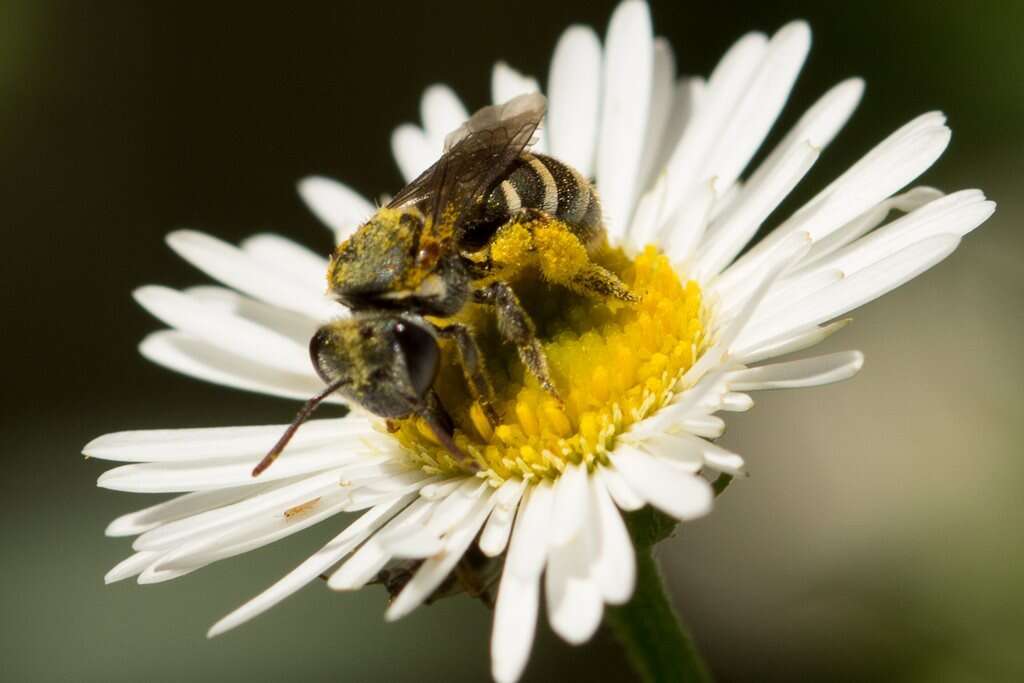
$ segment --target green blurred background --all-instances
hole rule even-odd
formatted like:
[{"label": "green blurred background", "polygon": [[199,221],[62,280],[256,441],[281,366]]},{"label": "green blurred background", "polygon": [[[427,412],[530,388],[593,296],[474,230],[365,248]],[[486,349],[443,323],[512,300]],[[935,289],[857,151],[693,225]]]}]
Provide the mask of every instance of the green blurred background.
[{"label": "green blurred background", "polygon": [[[3,448],[0,578],[0,679],[23,681],[487,680],[489,615],[474,603],[447,600],[396,624],[384,624],[382,591],[337,596],[315,585],[244,628],[209,643],[203,633],[212,622],[270,583],[336,531],[336,522],[168,584],[103,586],[102,575],[130,551],[127,540],[102,537],[110,518],[153,501],[94,488],[102,463],[82,461],[80,446],[100,433],[129,428],[275,423],[291,418],[293,404],[208,386],[149,365],[136,354],[135,343],[159,325],[131,302],[130,291],[141,283],[195,284],[204,278],[170,253],[161,237],[175,226],[202,228],[230,240],[273,229],[326,254],[331,241],[293,193],[296,179],[309,173],[333,174],[370,196],[396,189],[399,179],[387,143],[392,126],[415,117],[424,86],[448,81],[473,108],[487,101],[490,65],[499,58],[543,78],[558,33],[573,21],[605,28],[611,2],[278,3],[86,2],[0,3],[0,157],[8,170],[0,191],[5,226]],[[685,526],[661,551],[676,600],[721,681],[1024,681],[1024,585],[1021,357],[1024,241],[1021,237],[1024,109],[1024,2],[652,2],[656,30],[671,39],[684,72],[706,73],[731,42],[747,29],[773,30],[791,18],[807,17],[815,33],[815,48],[775,137],[825,88],[849,74],[867,78],[867,97],[849,126],[821,161],[800,196],[808,196],[894,128],[923,110],[944,108],[955,132],[950,150],[924,181],[947,190],[980,186],[1001,205],[997,215],[940,267],[855,315],[857,321],[822,350],[859,348],[868,355],[865,370],[847,384],[794,393],[760,394],[754,411],[731,419],[725,443],[747,457],[752,477],[734,484],[708,519]],[[629,669],[608,635],[571,650],[542,627],[526,679],[630,680]]]}]

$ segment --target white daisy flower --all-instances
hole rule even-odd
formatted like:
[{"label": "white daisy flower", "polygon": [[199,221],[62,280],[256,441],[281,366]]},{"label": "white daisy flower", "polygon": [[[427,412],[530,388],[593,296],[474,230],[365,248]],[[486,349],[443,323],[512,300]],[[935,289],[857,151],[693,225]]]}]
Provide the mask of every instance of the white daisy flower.
[{"label": "white daisy flower", "polygon": [[[535,147],[597,179],[612,253],[608,266],[643,297],[639,304],[619,307],[558,296],[556,313],[536,312],[559,324],[543,342],[565,402],[558,404],[515,368],[495,378],[504,422],[494,428],[468,400],[456,405],[457,441],[480,468],[469,472],[411,418],[390,432],[378,418],[356,409],[346,417],[305,423],[281,459],[258,479],[250,474],[285,425],[123,432],[103,436],[85,446],[87,456],[131,463],[103,473],[98,486],[121,491],[184,494],[112,521],[108,536],[135,536],[134,554],[108,572],[108,583],[137,575],[140,584],[166,581],[278,540],[343,512],[364,511],[330,542],[271,587],[213,625],[210,636],[238,627],[324,574],[332,590],[358,590],[398,560],[414,571],[386,610],[388,620],[406,615],[442,587],[474,543],[483,557],[504,559],[497,591],[491,651],[495,679],[516,681],[527,663],[543,593],[551,628],[569,643],[583,643],[598,629],[606,605],[628,602],[636,584],[634,550],[621,513],[649,505],[683,522],[707,514],[713,505],[712,476],[743,472],[743,459],[712,442],[725,430],[719,412],[749,410],[752,391],[813,386],[850,378],[864,362],[857,350],[772,363],[770,359],[809,348],[843,327],[847,312],[899,286],[944,259],[995,210],[978,189],[945,194],[927,187],[906,188],[939,158],[951,138],[942,113],[929,112],[902,126],[749,249],[751,240],[845,124],[862,95],[863,81],[851,77],[824,94],[755,169],[747,169],[782,110],[811,45],[807,24],[794,21],[770,36],[752,32],[738,40],[707,78],[678,75],[671,47],[653,34],[647,4],[626,0],[614,12],[604,42],[589,27],[573,26],[558,40],[547,81],[548,115]],[[134,293],[140,304],[170,327],[143,340],[142,355],[168,368],[221,385],[302,400],[324,389],[309,361],[308,340],[320,325],[347,312],[323,294],[327,260],[277,235],[259,234],[235,246],[194,231],[178,231],[167,237],[172,249],[224,286],[202,286],[180,291],[149,285]],[[446,135],[466,120],[468,111],[450,87],[435,84],[422,96],[422,125],[400,125],[391,146],[404,177],[410,180],[439,157]],[[300,182],[300,194],[341,243],[375,211],[372,203],[337,181],[316,177]],[[539,88],[538,81],[497,63],[491,84],[495,104]]]}]

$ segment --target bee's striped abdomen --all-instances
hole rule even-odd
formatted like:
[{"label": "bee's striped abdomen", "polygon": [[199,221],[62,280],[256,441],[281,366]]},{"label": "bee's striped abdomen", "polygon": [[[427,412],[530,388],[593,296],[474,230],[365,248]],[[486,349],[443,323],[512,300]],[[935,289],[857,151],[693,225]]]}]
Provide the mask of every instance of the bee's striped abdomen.
[{"label": "bee's striped abdomen", "polygon": [[591,183],[572,167],[545,155],[525,154],[513,164],[504,180],[497,185],[488,198],[486,212],[492,216],[513,214],[523,208],[538,209],[559,219],[571,227],[585,244],[602,231],[601,209],[599,199]]}]

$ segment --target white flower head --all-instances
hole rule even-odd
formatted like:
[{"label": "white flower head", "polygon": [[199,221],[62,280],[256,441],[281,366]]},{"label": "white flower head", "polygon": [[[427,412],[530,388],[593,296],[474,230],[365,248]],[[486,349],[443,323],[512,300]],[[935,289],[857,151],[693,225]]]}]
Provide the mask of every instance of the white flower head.
[{"label": "white flower head", "polygon": [[[115,490],[183,495],[113,520],[108,536],[136,536],[133,555],[108,572],[108,583],[137,575],[139,583],[164,582],[277,540],[343,512],[364,513],[281,580],[215,624],[209,635],[220,634],[260,614],[323,574],[332,590],[360,589],[398,561],[415,570],[386,610],[389,620],[403,616],[432,596],[471,549],[479,556],[502,559],[491,640],[494,678],[514,682],[526,665],[543,593],[552,629],[569,643],[583,643],[597,630],[606,604],[624,604],[633,594],[635,572],[633,548],[621,513],[650,505],[681,521],[701,517],[713,507],[712,476],[742,472],[743,459],[712,442],[725,428],[720,412],[750,409],[752,391],[815,386],[852,377],[864,362],[856,350],[774,363],[769,359],[810,348],[844,326],[842,315],[910,280],[943,259],[995,210],[978,189],[944,194],[928,187],[906,188],[939,158],[951,138],[942,113],[925,113],[897,130],[749,249],[747,245],[845,124],[863,93],[860,79],[842,81],[822,96],[756,168],[747,169],[779,115],[810,48],[810,31],[804,22],[790,23],[771,36],[751,32],[731,47],[708,78],[678,76],[670,45],[654,36],[646,3],[626,0],[614,11],[604,43],[589,27],[571,27],[558,42],[547,81],[548,115],[535,147],[597,180],[612,254],[610,266],[644,298],[636,307],[580,303],[544,345],[565,392],[560,405],[513,371],[503,379],[503,424],[493,427],[470,406],[456,416],[462,445],[478,465],[472,472],[451,458],[411,419],[392,432],[366,412],[305,423],[280,461],[256,479],[251,470],[284,430],[284,425],[126,432],[99,437],[84,448],[88,456],[132,463],[104,472],[98,485]],[[279,236],[263,234],[234,246],[197,232],[179,231],[167,239],[176,252],[225,286],[202,286],[180,291],[150,285],[135,292],[138,302],[170,327],[143,340],[141,353],[161,365],[220,385],[303,400],[324,389],[309,361],[308,340],[321,323],[347,313],[322,293],[327,260]],[[440,156],[445,137],[468,117],[453,90],[437,84],[423,94],[421,124],[397,128],[391,146],[405,179],[411,180]],[[302,180],[299,193],[342,242],[374,212],[373,204],[333,179]],[[493,70],[493,102],[540,89],[538,82],[498,63]]]}]

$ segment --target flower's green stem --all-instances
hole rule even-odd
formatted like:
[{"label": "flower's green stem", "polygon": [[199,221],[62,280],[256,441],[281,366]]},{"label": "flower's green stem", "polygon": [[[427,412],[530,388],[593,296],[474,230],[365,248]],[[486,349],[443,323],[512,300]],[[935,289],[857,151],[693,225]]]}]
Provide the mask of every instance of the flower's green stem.
[{"label": "flower's green stem", "polygon": [[[627,522],[634,545],[637,563],[637,580],[634,595],[626,605],[606,608],[605,621],[625,649],[634,668],[645,683],[710,683],[711,677],[691,638],[675,612],[653,553],[655,544],[671,535],[677,525],[674,519],[648,507],[627,515]],[[722,493],[733,477],[723,474],[713,484],[716,495]]]}]

